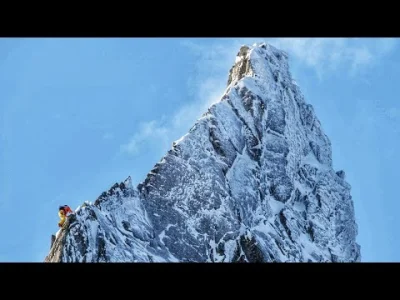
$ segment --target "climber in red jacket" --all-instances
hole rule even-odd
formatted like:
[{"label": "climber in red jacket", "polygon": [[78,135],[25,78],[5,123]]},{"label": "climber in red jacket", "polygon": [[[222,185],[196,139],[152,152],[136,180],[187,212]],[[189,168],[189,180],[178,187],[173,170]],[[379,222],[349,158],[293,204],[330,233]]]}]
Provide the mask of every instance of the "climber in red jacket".
[{"label": "climber in red jacket", "polygon": [[59,207],[59,211],[58,214],[61,220],[60,221],[58,224],[59,227],[62,227],[64,225],[66,218],[69,214],[73,214],[73,212],[69,206],[68,205],[64,205]]}]

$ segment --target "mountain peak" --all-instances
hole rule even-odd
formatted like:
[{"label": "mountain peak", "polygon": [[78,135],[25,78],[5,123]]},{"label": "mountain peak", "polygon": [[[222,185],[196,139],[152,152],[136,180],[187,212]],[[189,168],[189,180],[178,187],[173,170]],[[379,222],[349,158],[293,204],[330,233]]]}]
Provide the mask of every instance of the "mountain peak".
[{"label": "mountain peak", "polygon": [[[287,76],[289,72],[288,59],[288,54],[284,51],[278,49],[270,44],[264,42],[262,43],[256,43],[251,46],[247,45],[242,45],[239,50],[236,56],[234,65],[232,67],[229,72],[228,82],[228,86],[237,82],[244,77],[248,76],[266,80],[270,79],[265,71],[270,70],[274,71],[276,75],[280,72]],[[275,76],[275,82],[277,79]]]},{"label": "mountain peak", "polygon": [[266,43],[260,43],[252,46],[242,45],[229,74],[228,87],[220,102],[213,105],[205,116],[197,121],[189,132],[179,139],[135,189],[131,188],[130,178],[103,193],[93,205],[87,205],[76,213],[76,217],[55,242],[46,261],[79,262],[186,262],[267,262],[271,261],[308,262],[344,262],[361,261],[360,246],[356,243],[357,227],[349,184],[345,180],[344,171],[335,172],[332,167],[331,145],[311,105],[306,103],[300,89],[291,77],[286,53]]}]

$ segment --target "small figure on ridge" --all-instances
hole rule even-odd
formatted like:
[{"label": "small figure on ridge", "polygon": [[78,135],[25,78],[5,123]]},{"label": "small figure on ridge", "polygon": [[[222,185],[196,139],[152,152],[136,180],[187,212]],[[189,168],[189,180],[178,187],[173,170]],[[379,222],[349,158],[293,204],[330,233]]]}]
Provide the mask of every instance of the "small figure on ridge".
[{"label": "small figure on ridge", "polygon": [[64,205],[59,207],[59,211],[58,214],[61,220],[60,221],[58,224],[59,227],[62,227],[64,224],[67,216],[69,216],[69,214],[73,214],[73,212],[69,206],[68,205]]}]

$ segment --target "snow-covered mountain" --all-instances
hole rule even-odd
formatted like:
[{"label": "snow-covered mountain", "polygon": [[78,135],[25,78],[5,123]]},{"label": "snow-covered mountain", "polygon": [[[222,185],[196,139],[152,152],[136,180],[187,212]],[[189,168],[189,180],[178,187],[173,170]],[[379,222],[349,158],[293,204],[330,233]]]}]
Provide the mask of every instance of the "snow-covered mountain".
[{"label": "snow-covered mountain", "polygon": [[94,203],[79,208],[68,229],[59,233],[45,261],[52,262],[244,262],[317,262],[321,261],[342,262],[360,262],[360,246],[356,243],[357,227],[349,184],[345,180],[345,171],[335,172],[332,167],[331,146],[311,105],[306,103],[297,84],[293,80],[289,70],[287,54],[266,43],[242,47],[230,72],[226,92],[218,103],[214,104],[168,152],[153,168],[142,183],[134,187],[129,178],[101,195]]}]

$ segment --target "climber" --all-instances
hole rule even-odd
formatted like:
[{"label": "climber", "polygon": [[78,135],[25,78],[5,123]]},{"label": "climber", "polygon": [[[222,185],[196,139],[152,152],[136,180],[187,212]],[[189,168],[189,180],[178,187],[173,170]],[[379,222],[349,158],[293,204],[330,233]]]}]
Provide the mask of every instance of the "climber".
[{"label": "climber", "polygon": [[73,212],[69,206],[68,205],[64,205],[59,207],[59,210],[58,214],[61,220],[60,221],[58,224],[59,227],[61,227],[63,226],[67,216],[69,216],[69,214],[73,214]]}]

